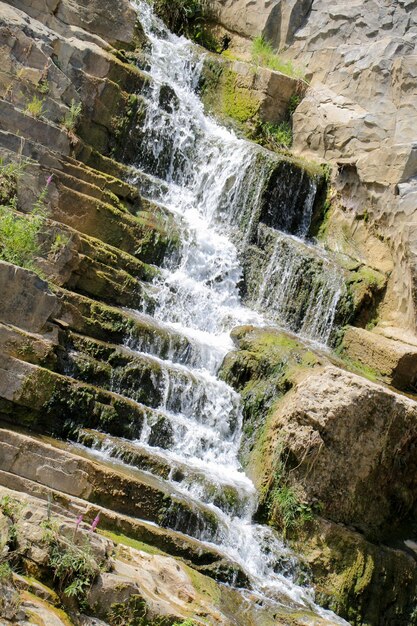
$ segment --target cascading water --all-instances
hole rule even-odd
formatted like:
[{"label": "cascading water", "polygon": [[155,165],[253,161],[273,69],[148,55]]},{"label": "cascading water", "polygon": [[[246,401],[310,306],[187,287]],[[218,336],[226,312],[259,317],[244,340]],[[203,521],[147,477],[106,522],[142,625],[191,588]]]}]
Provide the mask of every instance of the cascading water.
[{"label": "cascading water", "polygon": [[[177,342],[179,349],[162,358],[158,354],[161,342],[129,343],[130,351],[152,363],[155,371],[153,384],[159,391],[159,404],[146,420],[140,440],[129,444],[170,464],[172,468],[168,480],[176,491],[210,512],[217,522],[212,526],[189,530],[199,539],[216,545],[245,572],[255,593],[265,601],[307,607],[329,619],[329,623],[346,623],[314,605],[312,591],[295,584],[296,560],[273,530],[251,522],[257,507],[256,489],[243,472],[238,460],[242,422],[240,398],[234,390],[215,376],[223,358],[233,346],[228,332],[236,325],[265,323],[261,314],[242,306],[239,291],[242,274],[238,248],[251,240],[255,215],[260,213],[262,191],[268,183],[271,170],[263,150],[237,137],[205,115],[196,91],[202,58],[190,42],[171,34],[155,16],[148,3],[138,0],[134,3],[149,41],[149,85],[142,95],[147,105],[136,164],[143,193],[162,204],[177,217],[182,229],[183,244],[180,257],[169,262],[153,286],[154,317],[161,326],[191,342]],[[297,233],[300,237],[307,232],[315,189],[309,188]],[[324,338],[330,323],[327,310],[323,325],[316,324],[312,338]],[[116,445],[110,438],[97,444],[101,451],[112,456]],[[268,281],[273,280],[275,262],[282,269],[277,246],[268,270]],[[237,247],[232,241],[236,223],[245,223]],[[169,517],[171,528],[185,531],[183,520]],[[258,297],[259,309],[264,308],[266,298],[261,288]],[[321,309],[331,307],[328,296]],[[283,299],[278,306],[285,309]],[[314,316],[307,310],[306,318]]]}]

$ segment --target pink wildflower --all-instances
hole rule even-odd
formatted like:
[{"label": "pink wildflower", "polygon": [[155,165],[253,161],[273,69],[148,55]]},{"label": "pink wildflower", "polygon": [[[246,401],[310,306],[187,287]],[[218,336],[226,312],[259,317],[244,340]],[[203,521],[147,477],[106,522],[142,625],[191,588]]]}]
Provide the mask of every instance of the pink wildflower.
[{"label": "pink wildflower", "polygon": [[100,517],[98,513],[97,515],[93,521],[90,530],[90,532],[94,532],[100,520]]},{"label": "pink wildflower", "polygon": [[75,523],[75,526],[73,534],[73,542],[75,539],[76,533],[78,532],[79,528],[80,525],[83,519],[83,515],[82,514],[78,516]]},{"label": "pink wildflower", "polygon": [[47,186],[49,186],[52,181],[53,177],[53,174],[52,174],[47,178],[46,185]]}]

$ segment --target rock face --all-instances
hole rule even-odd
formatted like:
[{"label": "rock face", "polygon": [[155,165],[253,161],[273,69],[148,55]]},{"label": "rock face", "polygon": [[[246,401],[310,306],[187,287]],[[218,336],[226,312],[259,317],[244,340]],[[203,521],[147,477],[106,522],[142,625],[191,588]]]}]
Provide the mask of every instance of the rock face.
[{"label": "rock face", "polygon": [[344,334],[343,343],[343,350],[347,356],[376,372],[378,377],[398,389],[414,391],[416,387],[417,367],[417,346],[402,342],[399,338],[386,336],[379,333],[366,331],[365,329],[349,327]]},{"label": "rock face", "polygon": [[[67,626],[73,622],[62,608],[62,601],[70,609],[72,604],[66,600],[62,585],[82,579],[87,586],[82,595],[90,617],[80,615],[83,624],[98,624],[97,617],[102,617],[106,624],[114,625],[140,619],[169,625],[192,617],[196,624],[203,624],[198,615],[203,615],[214,623],[226,626],[233,623],[226,607],[229,593],[239,602],[238,595],[226,589],[162,552],[125,536],[106,532],[102,534],[89,532],[89,524],[83,523],[76,528],[74,515],[68,512],[63,501],[54,503],[51,508],[39,493],[34,497],[0,486],[2,537],[9,550],[9,557],[21,571],[26,568],[31,577],[13,574],[2,576],[0,604],[1,616],[12,623],[17,619],[23,624],[33,623],[29,616],[37,615],[37,624],[44,626]],[[83,559],[85,570],[72,571],[69,567],[64,570],[57,569],[59,559],[68,557]],[[215,603],[221,598],[226,610],[217,609]],[[52,582],[58,593],[48,586]],[[274,623],[286,623],[280,620]]]},{"label": "rock face", "polygon": [[47,284],[35,274],[7,263],[0,262],[0,289],[2,297],[0,304],[0,320],[31,332],[38,333],[44,331],[47,323],[58,311],[59,307],[56,297],[49,291]]},{"label": "rock face", "polygon": [[207,55],[201,81],[201,89],[204,103],[209,112],[214,114],[223,122],[228,123],[250,135],[256,131],[256,126],[262,123],[276,124],[288,118],[290,104],[293,98],[301,98],[305,92],[306,87],[300,80],[269,69],[260,67],[255,71],[252,64],[241,61],[231,61],[217,55]]},{"label": "rock face", "polygon": [[293,119],[294,135],[294,149],[308,158],[322,158],[334,165],[335,184],[341,193],[340,206],[351,232],[355,231],[355,221],[366,216],[386,246],[385,258],[392,257],[394,268],[382,313],[382,322],[415,330],[415,256],[417,249],[414,223],[417,203],[415,186],[416,166],[413,123],[416,110],[416,73],[415,8],[413,2],[399,2],[392,5],[381,0],[331,5],[324,0],[278,0],[269,3],[259,0],[255,3],[242,0],[217,0],[212,4],[217,21],[230,31],[238,49],[242,49],[243,42],[261,34],[304,70],[311,84]]},{"label": "rock face", "polygon": [[62,34],[78,28],[87,33],[102,37],[111,44],[133,46],[135,33],[138,32],[139,26],[136,13],[130,3],[125,0],[118,0],[114,2],[96,0],[92,2],[84,0],[54,0],[50,3],[46,0],[33,0],[29,3],[19,0],[9,3],[15,7],[22,10],[35,19],[39,19],[49,27]]},{"label": "rock face", "polygon": [[[147,42],[129,1],[12,0],[0,3],[0,158],[23,166],[0,180],[0,205],[8,202],[14,217],[29,225],[33,206],[43,197],[45,213],[34,264],[46,281],[28,269],[0,262],[0,608],[3,620],[67,626],[70,622],[62,607],[84,626],[155,623],[171,626],[184,620],[228,626],[321,625],[330,622],[302,608],[261,605],[242,567],[213,546],[226,530],[224,520],[248,510],[236,484],[220,485],[197,466],[190,468],[167,453],[175,437],[188,437],[187,419],[201,412],[201,448],[212,446],[207,425],[218,402],[233,405],[228,420],[238,421],[238,399],[231,388],[228,398],[207,396],[202,371],[208,351],[195,337],[153,320],[155,284],[167,255],[180,251],[179,231],[169,210],[141,197],[140,188],[150,189],[169,166],[170,136],[157,152],[145,138],[144,113],[153,78],[145,71]],[[219,19],[244,48],[245,38],[261,34],[306,66],[312,85],[294,117],[295,148],[304,154],[327,159],[341,168],[336,179],[338,202],[321,230],[324,172],[301,159],[274,155],[259,146],[231,223],[238,243],[245,238],[244,279],[247,303],[277,300],[286,279],[285,309],[294,331],[301,332],[305,311],[313,328],[319,300],[321,318],[376,326],[373,332],[351,327],[345,334],[341,359],[273,329],[246,327],[232,331],[236,349],[225,358],[222,376],[242,393],[244,414],[241,460],[260,489],[259,521],[275,527],[302,554],[320,601],[356,624],[399,626],[415,622],[417,567],[408,524],[416,515],[417,411],[414,401],[345,370],[349,368],[412,392],[417,377],[415,341],[406,345],[395,331],[381,335],[380,324],[391,320],[403,325],[411,310],[412,282],[404,270],[409,242],[405,239],[386,257],[398,228],[397,210],[411,216],[416,207],[403,205],[415,167],[408,117],[414,106],[413,80],[403,53],[412,45],[412,26],[403,21],[404,1],[376,25],[376,2],[330,7],[320,0],[277,0],[255,3],[242,0],[215,0]],[[209,57],[203,90],[207,105],[245,134],[264,123],[275,125],[288,117],[290,101],[306,92],[299,80],[242,62]],[[160,91],[160,117],[175,115],[178,98],[167,84]],[[148,175],[122,163],[132,161],[139,143],[149,154]],[[79,578],[59,561],[67,553],[83,558],[84,578]],[[299,240],[318,232],[333,255]],[[89,523],[99,514],[101,535],[74,521],[82,514]],[[408,283],[399,303],[379,305],[399,289]],[[386,42],[372,42],[377,27],[389,34]],[[328,319],[324,314],[341,290],[344,294]],[[259,181],[257,166],[267,163],[265,178]],[[255,190],[259,201],[252,215],[249,207]],[[377,106],[376,96],[387,95],[384,107]],[[270,276],[260,292],[259,276]],[[392,199],[389,212],[381,202]]]},{"label": "rock face", "polygon": [[273,43],[275,48],[282,48],[291,43],[296,32],[302,25],[312,8],[313,0],[274,0],[270,1],[260,0],[254,3],[248,0],[212,0],[208,5],[214,17],[222,26],[233,34],[236,34],[245,39],[252,39],[260,35]]}]

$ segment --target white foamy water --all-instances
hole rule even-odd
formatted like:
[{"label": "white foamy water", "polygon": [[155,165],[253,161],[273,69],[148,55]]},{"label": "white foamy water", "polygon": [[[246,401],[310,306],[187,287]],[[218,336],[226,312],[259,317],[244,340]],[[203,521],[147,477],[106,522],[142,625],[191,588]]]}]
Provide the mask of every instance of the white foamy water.
[{"label": "white foamy water", "polygon": [[[147,2],[133,2],[150,43],[149,61],[150,87],[142,94],[147,104],[143,135],[135,166],[147,174],[146,190],[149,198],[162,204],[175,215],[181,227],[182,245],[180,256],[167,263],[154,286],[156,305],[153,317],[163,328],[187,339],[184,345],[175,341],[163,358],[157,354],[163,343],[160,337],[153,343],[129,342],[129,347],[138,357],[151,360],[155,370],[154,385],[160,395],[159,405],[147,418],[139,441],[128,443],[169,464],[172,468],[168,481],[176,491],[212,513],[217,521],[216,528],[199,530],[197,538],[220,549],[246,573],[255,592],[271,601],[282,602],[284,597],[291,604],[308,608],[328,619],[328,623],[341,624],[346,622],[314,605],[313,590],[294,584],[297,568],[296,559],[272,529],[252,522],[258,504],[256,490],[241,468],[238,458],[242,424],[241,399],[237,393],[217,376],[223,357],[233,348],[229,333],[234,326],[246,324],[264,325],[263,309],[275,306],[269,299],[268,284],[275,281],[275,263],[283,275],[283,282],[291,284],[291,268],[280,258],[278,245],[267,269],[266,279],[259,291],[259,313],[242,305],[238,288],[243,276],[238,251],[230,236],[242,213],[248,210],[255,216],[269,170],[258,166],[263,157],[261,149],[237,137],[205,114],[196,90],[203,59],[188,40],[171,34],[155,16]],[[326,339],[333,320],[331,308],[336,305],[327,293],[316,304],[323,318],[317,322],[312,314],[313,300],[303,330],[314,339]],[[118,443],[112,440],[100,444],[101,454],[114,458]],[[305,235],[311,215],[313,188],[301,224]],[[254,220],[251,216],[243,232],[243,245],[250,238]],[[285,324],[285,297],[281,294],[276,304]],[[174,519],[170,526],[185,533],[181,519]],[[164,432],[154,444],[157,430]]]}]

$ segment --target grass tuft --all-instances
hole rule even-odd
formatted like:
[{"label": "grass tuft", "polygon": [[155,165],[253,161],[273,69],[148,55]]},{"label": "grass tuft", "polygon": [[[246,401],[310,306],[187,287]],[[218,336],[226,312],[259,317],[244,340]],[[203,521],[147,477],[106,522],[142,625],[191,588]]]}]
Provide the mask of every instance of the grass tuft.
[{"label": "grass tuft", "polygon": [[262,66],[295,78],[303,78],[303,73],[297,68],[295,68],[291,61],[285,61],[277,54],[270,43],[261,36],[257,36],[253,41],[252,46],[252,61],[257,65]]}]

